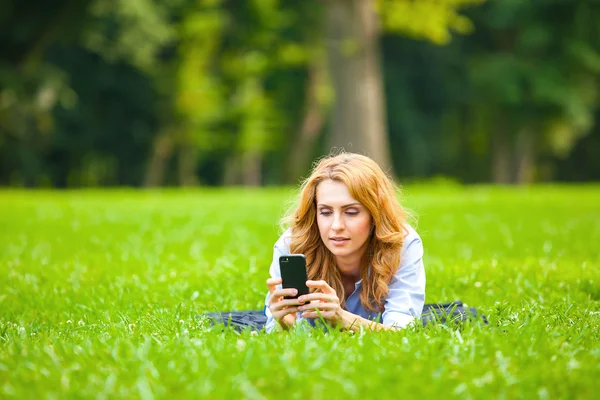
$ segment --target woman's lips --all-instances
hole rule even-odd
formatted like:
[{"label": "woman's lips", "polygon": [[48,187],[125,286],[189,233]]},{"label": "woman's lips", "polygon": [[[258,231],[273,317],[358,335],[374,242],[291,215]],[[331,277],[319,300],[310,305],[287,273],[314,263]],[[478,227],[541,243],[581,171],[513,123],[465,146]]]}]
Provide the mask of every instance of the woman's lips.
[{"label": "woman's lips", "polygon": [[334,246],[344,246],[350,239],[345,238],[343,239],[332,239],[334,238],[330,239],[330,240]]}]

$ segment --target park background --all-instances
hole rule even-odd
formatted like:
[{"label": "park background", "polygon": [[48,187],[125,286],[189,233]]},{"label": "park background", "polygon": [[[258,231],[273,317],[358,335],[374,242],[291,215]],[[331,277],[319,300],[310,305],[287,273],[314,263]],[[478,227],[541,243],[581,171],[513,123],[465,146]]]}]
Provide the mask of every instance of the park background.
[{"label": "park background", "polygon": [[[476,398],[593,399],[600,390],[600,185],[600,2],[592,0],[59,0],[52,2],[6,0],[0,11],[0,398],[192,398],[311,398]],[[460,300],[487,316],[489,323],[414,325],[399,332],[326,332],[298,329],[272,335],[224,330],[200,317],[203,312],[263,309],[274,244],[281,233],[279,222],[314,160],[334,148],[369,154],[403,185],[399,197],[425,245],[426,303]]]},{"label": "park background", "polygon": [[307,174],[314,159],[337,147],[370,155],[403,182],[441,177],[466,183],[518,183],[598,180],[600,176],[600,113],[598,92],[600,75],[600,5],[594,0],[483,1],[479,0],[410,1],[400,0],[249,0],[245,1],[203,0],[99,0],[43,2],[24,0],[4,2],[1,13],[0,114],[0,185],[33,187],[274,185],[295,183]]}]

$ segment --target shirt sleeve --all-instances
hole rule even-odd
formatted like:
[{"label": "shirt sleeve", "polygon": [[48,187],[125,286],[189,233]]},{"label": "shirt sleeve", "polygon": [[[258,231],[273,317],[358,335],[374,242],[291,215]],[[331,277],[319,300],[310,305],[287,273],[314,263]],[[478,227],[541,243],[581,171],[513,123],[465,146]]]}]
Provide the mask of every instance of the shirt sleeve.
[{"label": "shirt sleeve", "polygon": [[392,326],[403,328],[405,327],[416,318],[420,318],[425,300],[425,293],[426,279],[423,261],[422,260],[424,251],[421,239],[417,233],[413,229],[409,227],[409,233],[405,239],[400,267],[391,280],[389,287],[389,292],[385,302],[382,318],[383,325]]},{"label": "shirt sleeve", "polygon": [[[273,257],[269,272],[271,278],[280,278],[281,276],[280,268],[279,263],[279,257],[285,254],[289,254],[289,247],[286,243],[286,240],[289,236],[290,232],[286,231],[279,239],[274,246]],[[265,299],[265,304],[264,309],[267,320],[265,327],[266,331],[269,333],[273,331],[277,322],[274,319],[268,306],[269,299],[271,294],[267,291]],[[281,285],[278,285],[278,288],[281,288]]]}]

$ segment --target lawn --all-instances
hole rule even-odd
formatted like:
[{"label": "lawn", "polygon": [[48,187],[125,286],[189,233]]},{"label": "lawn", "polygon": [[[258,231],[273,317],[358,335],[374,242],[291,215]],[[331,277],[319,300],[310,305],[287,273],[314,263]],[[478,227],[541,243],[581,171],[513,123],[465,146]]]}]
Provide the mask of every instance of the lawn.
[{"label": "lawn", "polygon": [[600,386],[600,186],[547,186],[512,188],[413,185],[404,189],[403,203],[414,212],[414,224],[424,241],[428,303],[460,299],[487,315],[490,325],[412,327],[403,331],[356,334],[299,330],[286,333],[250,335],[212,328],[196,315],[205,311],[262,309],[273,245],[279,234],[278,221],[293,195],[292,189],[219,189],[147,191],[0,191],[0,398],[266,398],[319,399],[358,397],[399,398],[593,398]]}]

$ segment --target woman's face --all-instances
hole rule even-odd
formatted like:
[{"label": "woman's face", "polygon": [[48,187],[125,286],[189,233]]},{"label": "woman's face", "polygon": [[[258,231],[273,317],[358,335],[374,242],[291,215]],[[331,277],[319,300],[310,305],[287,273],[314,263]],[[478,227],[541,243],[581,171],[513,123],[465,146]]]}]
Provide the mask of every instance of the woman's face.
[{"label": "woman's face", "polygon": [[371,216],[364,206],[351,196],[345,184],[339,181],[325,180],[318,185],[316,190],[317,210],[317,221],[321,238],[325,245],[337,258],[351,262],[360,260],[366,248],[371,229],[372,221]]}]

